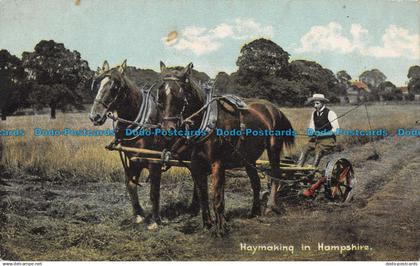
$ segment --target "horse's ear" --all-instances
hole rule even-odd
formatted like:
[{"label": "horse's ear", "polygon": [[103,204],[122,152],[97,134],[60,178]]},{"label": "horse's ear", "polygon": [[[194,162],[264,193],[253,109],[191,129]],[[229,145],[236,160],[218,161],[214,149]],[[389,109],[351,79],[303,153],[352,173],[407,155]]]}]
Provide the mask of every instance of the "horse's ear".
[{"label": "horse's ear", "polygon": [[193,67],[193,63],[192,62],[190,63],[185,67],[183,71],[183,75],[190,75],[192,72]]},{"label": "horse's ear", "polygon": [[102,68],[98,67],[97,68],[96,74],[101,74],[102,72]]},{"label": "horse's ear", "polygon": [[122,73],[126,70],[127,66],[127,59],[125,59],[121,65],[118,67],[120,68],[118,68],[121,73]]},{"label": "horse's ear", "polygon": [[109,70],[109,63],[105,60],[102,67],[102,71],[104,72]]},{"label": "horse's ear", "polygon": [[166,65],[161,61],[160,62],[160,68],[161,72],[165,70],[166,69]]}]

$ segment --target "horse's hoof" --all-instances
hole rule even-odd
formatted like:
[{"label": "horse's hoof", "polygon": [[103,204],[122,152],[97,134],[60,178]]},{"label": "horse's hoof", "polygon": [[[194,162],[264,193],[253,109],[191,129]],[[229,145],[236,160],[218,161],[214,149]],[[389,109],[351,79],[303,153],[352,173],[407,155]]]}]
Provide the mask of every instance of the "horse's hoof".
[{"label": "horse's hoof", "polygon": [[135,224],[139,224],[143,223],[145,219],[144,217],[140,215],[136,215],[134,220]]},{"label": "horse's hoof", "polygon": [[158,228],[158,224],[155,222],[152,223],[147,226],[148,231],[149,230],[157,230]]}]

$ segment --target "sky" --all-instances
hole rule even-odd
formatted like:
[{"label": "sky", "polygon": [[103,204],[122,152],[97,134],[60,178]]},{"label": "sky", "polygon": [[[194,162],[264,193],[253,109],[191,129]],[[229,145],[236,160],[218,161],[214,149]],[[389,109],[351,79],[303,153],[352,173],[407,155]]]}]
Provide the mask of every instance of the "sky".
[{"label": "sky", "polygon": [[[274,0],[200,0],[80,0],[80,5],[75,4],[79,0],[0,0],[0,47],[20,57],[23,51],[32,51],[39,41],[52,39],[65,44],[69,50],[78,50],[93,70],[106,59],[114,66],[127,59],[129,65],[159,71],[159,62],[163,61],[167,66],[186,65],[192,61],[197,70],[206,72],[213,77],[220,71],[230,73],[237,70],[236,60],[243,45],[257,38],[263,37],[274,41],[291,55],[291,60],[303,59],[317,62],[335,72],[345,70],[355,79],[365,70],[378,68],[397,86],[406,84],[408,67],[420,64],[420,2],[412,0],[353,0],[349,1],[331,0]],[[177,35],[175,39],[168,39],[168,34],[175,31]]]}]

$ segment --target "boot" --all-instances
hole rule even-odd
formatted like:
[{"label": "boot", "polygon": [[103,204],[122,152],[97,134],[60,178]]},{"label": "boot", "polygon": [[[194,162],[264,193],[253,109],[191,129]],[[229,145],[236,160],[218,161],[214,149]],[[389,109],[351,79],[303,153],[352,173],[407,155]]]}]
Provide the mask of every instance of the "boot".
[{"label": "boot", "polygon": [[298,166],[302,167],[306,161],[308,154],[308,150],[304,149],[306,150],[302,151],[302,152],[297,163],[298,165]]},{"label": "boot", "polygon": [[326,179],[325,177],[321,177],[316,183],[311,186],[312,187],[308,189],[303,192],[303,194],[305,197],[309,197],[313,196],[316,190],[320,188],[323,183],[324,183]]}]

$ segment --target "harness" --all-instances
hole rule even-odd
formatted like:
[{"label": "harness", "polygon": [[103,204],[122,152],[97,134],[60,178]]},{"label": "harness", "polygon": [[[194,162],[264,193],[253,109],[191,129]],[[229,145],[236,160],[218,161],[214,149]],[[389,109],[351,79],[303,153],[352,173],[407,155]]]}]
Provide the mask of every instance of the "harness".
[{"label": "harness", "polygon": [[[142,102],[140,106],[139,111],[134,121],[124,119],[117,116],[110,112],[107,113],[107,117],[113,120],[113,130],[116,131],[116,127],[115,122],[121,122],[119,123],[130,124],[126,127],[135,131],[142,129],[150,129],[159,127],[161,125],[155,125],[151,123],[151,116],[153,108],[156,104],[153,96],[151,92],[155,85],[155,83],[149,87],[144,86],[141,90],[142,96]],[[133,140],[138,138],[141,136],[136,135],[130,138],[118,139],[116,138],[114,142],[118,142],[122,140]]]},{"label": "harness", "polygon": [[241,97],[231,94],[226,94],[222,96],[220,100],[228,104],[234,108],[235,109],[240,110],[244,110],[248,109],[248,107]]},{"label": "harness", "polygon": [[[213,83],[207,82],[199,86],[204,92],[206,96],[204,105],[197,111],[188,117],[183,119],[183,111],[177,117],[167,117],[163,120],[175,119],[179,119],[180,123],[180,127],[184,125],[187,131],[193,123],[192,119],[203,112],[203,117],[197,131],[200,132],[205,132],[205,134],[197,134],[193,136],[187,136],[186,138],[189,144],[195,144],[203,142],[209,138],[213,134],[216,127],[219,112],[218,107],[219,109],[218,102],[219,103],[226,108],[225,103],[230,107],[229,110],[234,112],[248,109],[247,104],[239,96],[228,94],[220,96],[215,96]],[[168,77],[163,79],[166,81],[179,81],[179,79],[175,77]],[[184,105],[181,110],[184,111],[188,101],[184,93]],[[239,111],[239,118],[242,122],[242,116]],[[241,128],[245,127],[241,122]],[[181,86],[177,82],[177,86]]]},{"label": "harness", "polygon": [[127,128],[131,128],[135,126],[134,130],[138,130],[144,128],[152,128],[156,125],[152,125],[150,120],[150,116],[152,112],[152,107],[155,106],[155,102],[152,96],[151,92],[155,84],[154,84],[149,87],[144,86],[141,90],[142,96],[142,102],[139,109],[139,112],[136,118]]},{"label": "harness", "polygon": [[210,83],[204,83],[203,89],[206,95],[205,105],[206,107],[200,125],[198,129],[199,132],[206,132],[206,134],[201,134],[190,137],[186,137],[196,143],[199,143],[204,141],[213,133],[216,126],[217,121],[218,117],[218,107],[217,102],[213,96],[213,92],[214,90]]}]

